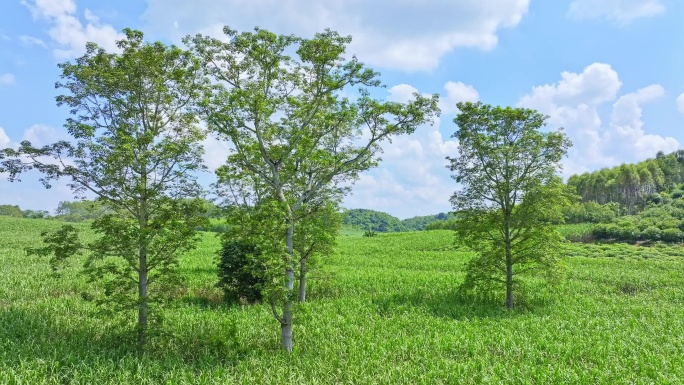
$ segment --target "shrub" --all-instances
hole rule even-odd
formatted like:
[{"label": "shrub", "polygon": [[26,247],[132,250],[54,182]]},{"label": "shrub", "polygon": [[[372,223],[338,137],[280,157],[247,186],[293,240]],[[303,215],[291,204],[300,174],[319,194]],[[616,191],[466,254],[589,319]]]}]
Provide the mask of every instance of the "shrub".
[{"label": "shrub", "polygon": [[662,233],[662,229],[661,231],[658,227],[652,226],[650,226],[641,232],[641,239],[644,240],[656,241],[661,239]]},{"label": "shrub", "polygon": [[684,235],[681,230],[680,230],[676,228],[670,228],[663,230],[661,236],[661,240],[665,242],[675,243],[679,242],[683,239]]},{"label": "shrub", "polygon": [[221,288],[224,294],[224,299],[229,302],[238,303],[252,303],[260,301],[262,298],[260,288],[264,282],[262,273],[265,269],[257,262],[257,258],[260,254],[255,245],[242,241],[236,241],[230,240],[223,242],[218,267],[219,282],[217,283],[217,287]]},{"label": "shrub", "polygon": [[377,236],[377,232],[369,228],[369,229],[366,230],[363,235],[365,237],[373,237]]}]

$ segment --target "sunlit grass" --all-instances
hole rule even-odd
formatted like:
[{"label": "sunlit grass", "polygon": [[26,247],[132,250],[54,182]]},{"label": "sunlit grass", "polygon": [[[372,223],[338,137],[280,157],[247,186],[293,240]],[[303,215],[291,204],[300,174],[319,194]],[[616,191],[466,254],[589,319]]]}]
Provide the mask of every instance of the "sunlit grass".
[{"label": "sunlit grass", "polygon": [[289,356],[279,350],[279,327],[266,306],[231,307],[221,304],[214,267],[219,240],[214,233],[205,233],[199,248],[183,257],[181,265],[188,289],[179,292],[172,306],[164,311],[163,334],[154,338],[147,357],[136,356],[131,336],[114,321],[98,316],[95,306],[80,297],[89,286],[74,264],[60,280],[52,277],[46,261],[25,255],[24,248],[35,244],[41,230],[60,226],[54,221],[0,218],[0,384],[181,384],[214,383],[269,384],[396,383],[425,384],[583,384],[680,383],[684,375],[684,267],[678,246],[645,247],[625,245],[568,245],[563,251],[567,279],[554,290],[531,286],[526,305],[509,312],[499,303],[484,304],[460,297],[456,290],[463,278],[463,264],[473,255],[452,246],[453,234],[447,231],[381,234],[376,237],[341,236],[337,253],[321,261],[323,269],[312,273],[310,301],[295,309],[295,352]]}]

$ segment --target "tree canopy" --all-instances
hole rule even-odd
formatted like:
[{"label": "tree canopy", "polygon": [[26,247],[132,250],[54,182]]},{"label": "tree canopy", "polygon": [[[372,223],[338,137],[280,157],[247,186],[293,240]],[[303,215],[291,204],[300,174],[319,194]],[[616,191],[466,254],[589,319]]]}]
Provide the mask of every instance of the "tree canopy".
[{"label": "tree canopy", "polygon": [[64,124],[73,139],[37,148],[25,140],[17,150],[4,149],[2,167],[14,181],[24,172],[33,169],[42,173],[42,181],[48,189],[52,180],[64,178],[77,198],[87,192],[96,196],[96,202],[112,210],[92,221],[92,229],[100,236],[92,242],[82,243],[75,227],[67,225],[56,233],[45,235],[46,246],[35,250],[38,254],[53,255],[53,266],[58,268],[65,259],[84,251],[88,256],[84,266],[91,279],[101,282],[104,292],[100,302],[109,304],[116,310],[137,309],[138,348],[145,346],[151,306],[160,302],[178,280],[177,270],[179,254],[193,247],[195,228],[206,220],[198,214],[204,209],[199,199],[203,191],[192,173],[202,169],[200,142],[204,136],[192,107],[205,83],[199,64],[187,51],[160,43],[145,43],[141,32],[126,29],[125,38],[117,43],[122,53],[110,53],[92,43],[87,44],[86,54],[74,61],[60,64],[62,81],[55,86],[66,93],[56,97],[57,105],[69,107],[71,115]]},{"label": "tree canopy", "polygon": [[[396,135],[412,133],[419,125],[430,122],[438,111],[436,94],[426,98],[418,94],[408,104],[374,99],[369,90],[381,86],[378,75],[354,57],[348,58],[343,55],[352,38],[327,30],[308,39],[287,35],[278,35],[263,29],[240,33],[227,27],[224,31],[227,41],[200,35],[184,40],[202,61],[207,73],[215,84],[202,106],[210,129],[231,143],[232,149],[226,164],[220,171],[220,184],[230,186],[231,197],[244,204],[266,204],[270,209],[282,211],[282,217],[287,225],[283,232],[273,228],[268,236],[279,237],[286,250],[285,254],[274,253],[275,257],[282,258],[286,284],[280,302],[283,308],[281,316],[274,309],[274,316],[281,322],[283,346],[289,352],[292,348],[292,328],[291,299],[296,261],[306,262],[297,254],[295,231],[307,231],[300,224],[319,214],[319,209],[339,200],[348,190],[348,183],[355,181],[361,172],[377,165],[381,143]],[[348,92],[357,92],[358,96],[352,99],[343,95]],[[300,301],[304,300],[304,292],[300,290]]]},{"label": "tree canopy", "polygon": [[507,309],[514,307],[514,291],[519,284],[518,275],[536,270],[553,271],[560,237],[553,226],[562,220],[561,207],[569,202],[570,197],[559,177],[560,163],[571,143],[561,131],[547,132],[539,131],[545,124],[546,117],[531,109],[493,107],[484,103],[457,103],[460,112],[454,121],[459,128],[453,136],[459,140],[459,156],[446,158],[452,163],[447,167],[455,173],[453,177],[460,186],[451,199],[456,214],[457,241],[473,249],[478,255],[468,265],[464,288],[485,291],[505,289]]}]

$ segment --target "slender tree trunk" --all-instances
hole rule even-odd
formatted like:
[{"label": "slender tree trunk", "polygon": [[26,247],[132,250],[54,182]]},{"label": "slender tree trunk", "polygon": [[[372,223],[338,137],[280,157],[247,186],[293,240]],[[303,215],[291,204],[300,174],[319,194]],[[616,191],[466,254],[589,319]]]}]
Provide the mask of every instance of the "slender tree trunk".
[{"label": "slender tree trunk", "polygon": [[300,263],[300,268],[299,291],[299,302],[303,304],[306,300],[306,258],[301,258]]},{"label": "slender tree trunk", "polygon": [[506,244],[506,307],[511,310],[514,306],[513,289],[513,269],[512,256],[510,242],[507,239]]},{"label": "slender tree trunk", "polygon": [[[282,346],[287,352],[291,352],[293,348],[293,313],[292,308],[293,304],[294,276],[294,271],[290,264],[285,270],[286,282],[285,286],[286,290],[286,298],[283,310],[283,315],[281,323],[281,334]],[[288,252],[290,256],[289,265],[293,254],[293,246],[294,224],[289,224],[287,231],[287,236],[286,240]]]},{"label": "slender tree trunk", "polygon": [[138,316],[137,335],[138,351],[143,354],[146,341],[148,322],[148,297],[147,290],[148,292],[147,277],[147,252],[146,247],[143,246],[140,250],[139,259],[139,268],[140,268],[138,276],[138,301],[139,299]]}]

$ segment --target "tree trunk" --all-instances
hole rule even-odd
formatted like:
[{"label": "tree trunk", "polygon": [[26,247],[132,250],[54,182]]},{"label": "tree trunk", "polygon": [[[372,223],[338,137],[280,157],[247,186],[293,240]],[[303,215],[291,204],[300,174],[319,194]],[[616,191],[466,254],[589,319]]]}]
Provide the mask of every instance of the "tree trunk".
[{"label": "tree trunk", "polygon": [[147,251],[145,247],[140,249],[139,260],[138,289],[139,290],[138,299],[139,300],[137,334],[138,352],[143,353],[146,342],[147,329],[148,325],[148,297],[147,290],[148,292],[147,277]]},{"label": "tree trunk", "polygon": [[302,258],[300,261],[300,268],[299,291],[299,302],[303,304],[306,300],[306,258]]},{"label": "tree trunk", "polygon": [[507,242],[506,245],[506,307],[511,310],[514,306],[513,293],[513,268],[511,248],[510,243]]},{"label": "tree trunk", "polygon": [[294,273],[293,269],[289,268],[286,271],[286,288],[289,294],[287,299],[284,305],[281,326],[281,334],[282,346],[288,353],[292,352],[293,346],[293,324],[292,320],[293,316],[292,308],[293,304],[291,299],[294,286]]},{"label": "tree trunk", "polygon": [[[286,282],[285,286],[286,290],[286,299],[283,308],[283,315],[281,323],[281,334],[282,346],[288,353],[292,352],[293,344],[293,335],[292,331],[293,327],[293,313],[292,308],[293,304],[294,276],[294,271],[290,265],[285,270]],[[286,241],[288,252],[290,259],[287,264],[290,264],[293,254],[293,246],[294,224],[289,224],[287,231],[287,236]]]}]

